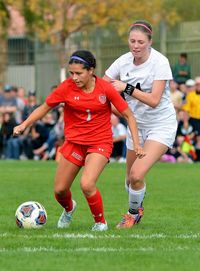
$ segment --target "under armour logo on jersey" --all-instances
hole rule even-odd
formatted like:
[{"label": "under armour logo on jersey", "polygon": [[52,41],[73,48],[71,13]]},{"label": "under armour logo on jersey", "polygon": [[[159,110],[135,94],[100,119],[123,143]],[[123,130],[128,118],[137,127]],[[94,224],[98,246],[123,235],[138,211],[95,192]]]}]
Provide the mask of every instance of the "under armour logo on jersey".
[{"label": "under armour logo on jersey", "polygon": [[98,148],[99,151],[104,152],[104,149],[102,148]]},{"label": "under armour logo on jersey", "polygon": [[79,96],[75,96],[74,99],[75,100],[80,100],[80,97]]}]

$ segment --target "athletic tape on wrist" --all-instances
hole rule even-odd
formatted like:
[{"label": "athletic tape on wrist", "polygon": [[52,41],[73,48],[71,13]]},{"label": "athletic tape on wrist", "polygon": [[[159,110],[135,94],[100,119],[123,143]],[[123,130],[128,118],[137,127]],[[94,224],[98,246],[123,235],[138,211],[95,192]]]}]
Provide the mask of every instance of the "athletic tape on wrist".
[{"label": "athletic tape on wrist", "polygon": [[131,96],[135,89],[135,87],[130,84],[127,83],[126,87],[123,92],[125,92],[127,94]]}]

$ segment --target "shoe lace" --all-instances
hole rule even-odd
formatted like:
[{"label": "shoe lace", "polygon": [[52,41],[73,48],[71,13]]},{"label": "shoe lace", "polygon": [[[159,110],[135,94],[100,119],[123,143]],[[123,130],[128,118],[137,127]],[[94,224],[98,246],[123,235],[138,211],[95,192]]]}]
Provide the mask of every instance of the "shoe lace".
[{"label": "shoe lace", "polygon": [[125,214],[125,216],[124,214],[120,223],[121,224],[123,225],[133,223],[134,217],[133,216],[129,214]]},{"label": "shoe lace", "polygon": [[65,221],[69,222],[71,220],[72,216],[70,212],[65,212],[61,218],[61,222],[67,222]]},{"label": "shoe lace", "polygon": [[97,223],[95,223],[93,227],[93,229],[99,229],[100,226],[101,228],[101,223],[99,222]]}]

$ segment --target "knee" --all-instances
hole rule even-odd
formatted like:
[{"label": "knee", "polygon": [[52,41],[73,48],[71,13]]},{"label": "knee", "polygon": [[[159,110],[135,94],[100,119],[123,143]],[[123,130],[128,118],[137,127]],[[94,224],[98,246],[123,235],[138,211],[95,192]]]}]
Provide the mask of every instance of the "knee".
[{"label": "knee", "polygon": [[141,186],[143,186],[143,177],[142,173],[138,170],[131,170],[129,177],[130,182],[132,187],[135,189],[140,189]]},{"label": "knee", "polygon": [[66,187],[65,187],[61,184],[55,184],[54,187],[54,194],[60,196],[64,196],[65,195],[67,190]]},{"label": "knee", "polygon": [[84,195],[89,196],[93,194],[96,188],[95,189],[95,185],[91,184],[93,183],[91,182],[87,180],[87,181],[83,179],[81,179],[80,186],[82,191]]},{"label": "knee", "polygon": [[64,190],[60,190],[55,188],[54,191],[54,193],[56,196],[63,197],[66,195],[66,191]]}]

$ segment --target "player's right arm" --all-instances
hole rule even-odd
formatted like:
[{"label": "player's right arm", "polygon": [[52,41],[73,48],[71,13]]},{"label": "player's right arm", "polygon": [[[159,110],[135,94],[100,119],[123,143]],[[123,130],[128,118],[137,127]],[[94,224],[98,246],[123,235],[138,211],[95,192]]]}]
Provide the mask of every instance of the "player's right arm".
[{"label": "player's right arm", "polygon": [[134,150],[138,158],[143,158],[146,154],[142,147],[141,146],[139,142],[138,130],[136,120],[132,112],[129,107],[127,109],[122,112],[122,116],[126,119],[128,125],[132,136],[132,138],[134,145]]},{"label": "player's right arm", "polygon": [[134,150],[136,154],[137,157],[140,158],[144,157],[146,154],[143,149],[140,145],[139,141],[138,130],[136,120],[133,114],[133,113],[128,106],[127,102],[125,101],[115,89],[113,86],[109,85],[109,87],[107,90],[107,94],[111,103],[114,105],[118,112],[120,112],[122,116],[126,119],[128,125],[132,136],[132,138],[134,145]]},{"label": "player's right arm", "polygon": [[49,106],[45,102],[33,111],[26,120],[19,125],[15,127],[14,127],[13,131],[13,135],[16,136],[17,136],[24,132],[25,129],[33,124],[33,123],[42,118],[53,108]]}]

